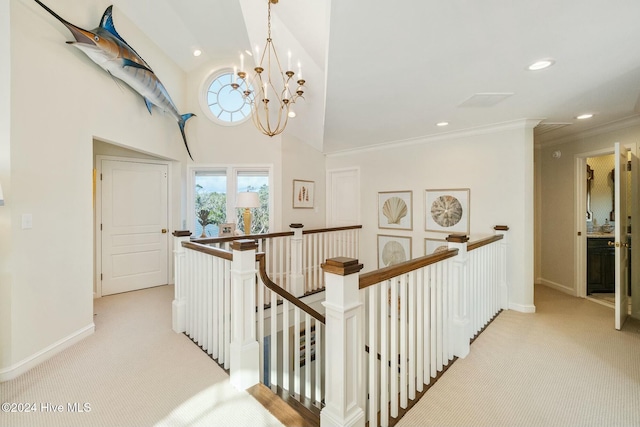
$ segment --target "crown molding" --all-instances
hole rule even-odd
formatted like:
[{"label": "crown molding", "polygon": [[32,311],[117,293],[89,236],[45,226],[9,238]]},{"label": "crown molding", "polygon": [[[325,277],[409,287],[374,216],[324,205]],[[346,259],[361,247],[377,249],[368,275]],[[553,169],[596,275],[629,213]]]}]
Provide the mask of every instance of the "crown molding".
[{"label": "crown molding", "polygon": [[583,131],[553,139],[545,140],[537,142],[536,140],[535,144],[536,148],[546,148],[573,142],[577,140],[615,131],[625,129],[629,127],[640,125],[640,115],[635,115],[587,129]]},{"label": "crown molding", "polygon": [[415,145],[426,144],[441,141],[481,135],[491,134],[514,130],[532,129],[540,123],[541,119],[519,119],[513,121],[505,122],[483,126],[455,131],[434,135],[427,135],[401,140],[397,140],[369,146],[343,150],[331,153],[327,153],[325,157],[338,157],[346,155],[383,150],[393,147],[394,148]]}]

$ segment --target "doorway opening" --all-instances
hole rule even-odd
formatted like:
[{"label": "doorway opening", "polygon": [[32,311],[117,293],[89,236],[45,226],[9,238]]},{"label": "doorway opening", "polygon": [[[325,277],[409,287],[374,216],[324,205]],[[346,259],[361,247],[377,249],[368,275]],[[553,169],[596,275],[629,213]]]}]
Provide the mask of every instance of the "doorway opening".
[{"label": "doorway opening", "polygon": [[613,153],[586,158],[586,219],[587,239],[586,262],[586,296],[612,308],[615,308],[615,248],[612,244],[614,240],[614,175],[615,160]]},{"label": "doorway opening", "polygon": [[636,146],[624,147],[617,142],[613,148],[576,155],[576,204],[577,252],[576,263],[578,296],[583,297],[615,309],[615,328],[620,329],[628,315],[635,315],[634,311],[640,311],[639,304],[633,305],[632,294],[636,294],[636,303],[640,292],[639,285],[640,253],[632,250],[631,241],[639,242],[640,212],[637,195],[638,187]]}]

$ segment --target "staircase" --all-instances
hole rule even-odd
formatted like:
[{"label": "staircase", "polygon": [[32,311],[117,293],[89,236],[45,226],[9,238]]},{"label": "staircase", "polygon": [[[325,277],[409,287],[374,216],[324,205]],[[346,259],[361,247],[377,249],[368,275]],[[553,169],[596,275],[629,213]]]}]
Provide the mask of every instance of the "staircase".
[{"label": "staircase", "polygon": [[[332,256],[318,266],[324,274],[308,274],[315,269],[305,260],[313,260],[306,251],[304,235],[298,227],[281,247],[297,250],[293,240],[298,232],[301,251],[296,254],[281,250],[258,252],[260,239],[264,247],[272,248],[264,236],[234,241],[206,243],[191,240],[186,236],[176,236],[176,298],[174,302],[174,330],[185,333],[198,345],[230,373],[231,381],[236,387],[248,390],[286,425],[370,425],[393,426],[459,357],[464,357],[470,352],[470,342],[506,305],[506,227],[496,227],[495,234],[473,242],[463,235],[449,235],[447,250],[361,275],[362,265],[353,257]],[[339,244],[322,244],[323,248],[354,247],[345,240]],[[315,284],[307,291],[311,277],[320,277],[324,286]],[[271,281],[274,265],[283,283]],[[296,291],[309,294],[299,298],[289,290]]]}]

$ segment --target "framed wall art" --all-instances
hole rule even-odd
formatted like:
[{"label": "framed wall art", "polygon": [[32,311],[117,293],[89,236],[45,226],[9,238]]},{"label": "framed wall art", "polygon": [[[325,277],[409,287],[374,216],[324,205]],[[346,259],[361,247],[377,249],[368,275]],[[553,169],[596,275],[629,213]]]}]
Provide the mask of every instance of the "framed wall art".
[{"label": "framed wall art", "polygon": [[293,180],[293,208],[314,208],[315,185],[314,181],[297,180]]},{"label": "framed wall art", "polygon": [[400,236],[382,235],[377,235],[378,261],[378,268],[382,268],[401,263],[411,259],[411,237]]},{"label": "framed wall art", "polygon": [[413,230],[412,207],[412,191],[392,191],[388,192],[378,192],[378,227],[382,229],[394,229]]},{"label": "framed wall art", "polygon": [[425,238],[425,256],[448,250],[448,242],[444,239]]},{"label": "framed wall art", "polygon": [[470,220],[469,211],[470,189],[443,189],[441,190],[425,190],[425,231],[431,231],[449,233],[460,233],[469,234],[469,224]]}]

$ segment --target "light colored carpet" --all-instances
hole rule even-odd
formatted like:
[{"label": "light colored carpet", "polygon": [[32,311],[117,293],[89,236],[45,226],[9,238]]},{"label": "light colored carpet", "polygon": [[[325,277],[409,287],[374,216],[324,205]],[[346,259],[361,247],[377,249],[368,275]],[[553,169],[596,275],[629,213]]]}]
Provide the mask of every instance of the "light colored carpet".
[{"label": "light colored carpet", "polygon": [[396,426],[491,426],[527,427],[640,426],[640,321],[629,319],[620,333],[614,329],[614,310],[584,299],[576,298],[537,284],[535,292],[536,314],[525,314],[505,310],[472,344],[470,354],[464,359],[459,359]]},{"label": "light colored carpet", "polygon": [[[95,299],[95,314],[96,333],[14,380],[0,384],[0,402],[31,402],[36,404],[37,413],[0,413],[0,426],[12,427],[27,426],[214,426],[281,426],[282,424],[245,392],[236,390],[229,382],[229,376],[185,336],[171,331],[171,302],[173,298],[173,286],[164,286]],[[90,412],[69,413],[67,403],[90,404]],[[42,412],[42,404],[64,405],[62,413]]]},{"label": "light colored carpet", "polygon": [[[640,321],[628,321],[622,333],[613,330],[613,310],[590,301],[574,298],[539,285],[535,297],[537,313],[529,315],[505,310],[473,343],[470,355],[458,360],[414,408],[399,422],[397,426],[504,426],[515,427],[640,426]],[[95,302],[96,333],[18,378],[0,385],[0,402],[35,402],[39,412],[24,414],[0,414],[0,426],[277,426],[282,425],[249,395],[231,386],[227,375],[186,337],[171,330],[171,303],[174,287],[167,286],[102,298]],[[90,404],[91,413],[68,413],[66,404],[76,402]],[[64,413],[41,412],[40,404],[64,404]]]}]

